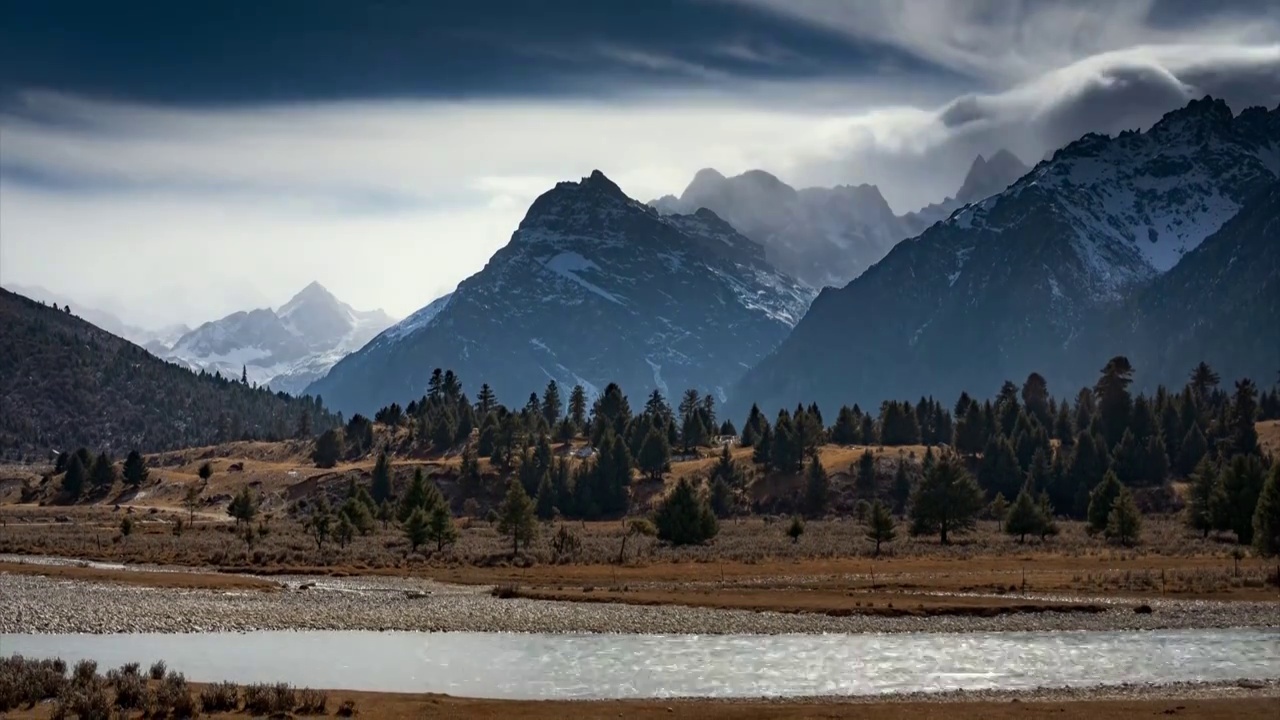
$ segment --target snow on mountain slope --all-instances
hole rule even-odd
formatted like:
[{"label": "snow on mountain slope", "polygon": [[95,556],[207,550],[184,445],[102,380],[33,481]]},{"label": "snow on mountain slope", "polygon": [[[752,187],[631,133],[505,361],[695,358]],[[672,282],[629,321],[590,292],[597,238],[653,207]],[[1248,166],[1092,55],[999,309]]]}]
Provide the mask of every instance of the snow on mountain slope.
[{"label": "snow on mountain slope", "polygon": [[276,311],[267,308],[235,313],[219,320],[206,323],[180,337],[167,351],[167,358],[190,367],[238,379],[243,371],[251,382],[295,394],[320,377],[341,358],[358,349],[393,322],[382,310],[358,311],[341,302],[319,284],[313,282]]},{"label": "snow on mountain slope", "polygon": [[1031,170],[1017,156],[1005,149],[1000,149],[988,160],[981,155],[977,156],[971,165],[960,188],[954,196],[903,216],[903,221],[909,227],[911,235],[915,235],[937,222],[945,220],[958,209],[1001,192]]},{"label": "snow on mountain slope", "polygon": [[766,261],[764,251],[710,211],[667,217],[628,197],[599,171],[578,182],[561,182],[534,202],[507,245],[451,294],[419,312],[342,361],[307,391],[324,396],[327,405],[349,412],[370,412],[392,401],[404,403],[421,394],[434,367],[455,369],[472,392],[482,381],[491,385],[504,403],[518,404],[553,378],[565,388],[579,383],[590,391],[616,381],[635,398],[657,387],[674,394],[693,386],[709,392],[728,387],[744,369],[770,351],[804,313],[814,293],[808,286],[776,270]]},{"label": "snow on mountain slope", "polygon": [[1128,338],[1113,335],[1085,346],[1078,341],[1104,313],[1102,307],[1130,297],[1174,266],[1239,212],[1245,202],[1280,176],[1280,109],[1251,108],[1234,117],[1224,103],[1206,98],[1167,114],[1146,132],[1126,132],[1115,138],[1090,134],[1060,150],[1001,193],[969,205],[896,247],[882,260],[841,290],[826,289],[778,350],[747,374],[729,395],[769,404],[816,400],[824,406],[856,401],[866,407],[890,398],[993,392],[1004,379],[1021,379],[1033,370],[1073,388],[1090,381],[1109,356],[1123,351]]}]

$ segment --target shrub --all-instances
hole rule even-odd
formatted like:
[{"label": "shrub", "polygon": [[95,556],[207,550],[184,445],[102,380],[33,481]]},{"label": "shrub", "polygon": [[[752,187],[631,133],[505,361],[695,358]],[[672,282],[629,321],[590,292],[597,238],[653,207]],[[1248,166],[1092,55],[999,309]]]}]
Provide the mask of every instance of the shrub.
[{"label": "shrub", "polygon": [[200,692],[200,703],[203,711],[207,713],[235,711],[239,705],[240,688],[237,684],[230,682],[222,682],[208,685]]},{"label": "shrub", "polygon": [[31,707],[41,701],[58,697],[67,685],[65,663],[60,660],[41,660],[27,659],[16,655],[0,661],[0,713],[23,706]]},{"label": "shrub", "polygon": [[163,660],[158,660],[149,667],[149,677],[153,680],[158,681],[164,679],[167,669],[167,667]]},{"label": "shrub", "polygon": [[115,688],[115,707],[125,710],[140,709],[146,707],[148,698],[148,689],[135,664],[130,673],[127,667],[120,670],[111,670],[107,676],[108,682]]},{"label": "shrub", "polygon": [[256,684],[245,686],[245,711],[255,715],[268,714],[279,712],[287,713],[292,711],[297,703],[293,688],[284,682],[273,685],[263,684]]},{"label": "shrub", "polygon": [[120,671],[121,675],[140,675],[140,664],[135,662],[127,663],[121,666]]},{"label": "shrub", "polygon": [[107,689],[107,684],[94,674],[88,680],[80,681],[79,676],[76,682],[65,685],[58,697],[52,715],[55,720],[74,716],[80,720],[110,720],[112,708]]},{"label": "shrub", "polygon": [[336,712],[336,715],[340,717],[354,717],[357,713],[354,701],[349,699],[343,701]]},{"label": "shrub", "polygon": [[501,599],[510,599],[520,597],[518,586],[513,584],[497,585],[490,590],[490,596]]},{"label": "shrub", "polygon": [[298,692],[298,697],[297,712],[304,715],[324,715],[327,711],[327,694],[323,691],[304,688]]},{"label": "shrub", "polygon": [[97,676],[97,665],[96,661],[86,659],[77,662],[74,667],[73,672],[73,682],[77,684],[87,684],[94,680]]},{"label": "shrub", "polygon": [[159,714],[162,718],[166,712],[177,718],[192,718],[197,714],[196,704],[184,675],[175,671],[170,671],[155,691],[154,698],[154,715]]}]

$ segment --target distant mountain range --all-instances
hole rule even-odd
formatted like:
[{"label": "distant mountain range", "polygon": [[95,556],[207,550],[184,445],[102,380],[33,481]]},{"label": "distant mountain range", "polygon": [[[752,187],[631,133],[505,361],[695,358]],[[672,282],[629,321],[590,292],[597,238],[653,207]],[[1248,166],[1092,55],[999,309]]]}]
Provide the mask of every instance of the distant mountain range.
[{"label": "distant mountain range", "polygon": [[1235,116],[1223,102],[1206,98],[1167,114],[1147,132],[1126,132],[1117,137],[1089,134],[1059,151],[1004,191],[968,206],[895,248],[884,258],[842,289],[825,289],[785,342],[730,390],[740,410],[754,400],[766,408],[816,400],[826,408],[855,401],[871,407],[884,400],[992,392],[1003,381],[1040,371],[1065,392],[1092,382],[1110,355],[1132,353],[1141,384],[1176,383],[1201,359],[1229,372],[1267,381],[1280,367],[1276,250],[1280,228],[1274,183],[1280,178],[1280,109],[1251,108]]},{"label": "distant mountain range", "polygon": [[917,234],[964,205],[1002,191],[1029,170],[1012,153],[1001,149],[989,161],[977,156],[956,196],[913,213],[896,216],[876,186],[866,184],[828,188],[814,187],[797,190],[765,171],[754,170],[729,178],[712,169],[701,169],[679,197],[668,195],[649,202],[663,214],[692,213],[703,207],[711,210],[743,234],[764,246],[767,259],[781,270],[814,287],[843,286],[881,258],[899,241]]},{"label": "distant mountain range", "polygon": [[473,395],[481,381],[490,384],[502,402],[517,406],[554,378],[566,399],[571,385],[582,384],[591,397],[615,380],[637,399],[656,387],[669,397],[695,387],[722,399],[733,381],[783,339],[806,310],[815,290],[771,266],[763,248],[707,209],[688,215],[665,215],[629,197],[598,170],[579,182],[562,182],[535,200],[507,245],[496,253],[481,271],[462,282],[454,292],[377,337],[363,349],[348,356],[307,389],[338,409],[368,413],[392,401],[403,403],[424,393],[434,367],[457,370]]},{"label": "distant mountain range", "polygon": [[282,438],[296,435],[305,415],[312,433],[332,427],[337,420],[310,399],[296,399],[207,374],[200,375],[156,357],[136,345],[98,327],[64,309],[57,309],[5,290],[0,291],[0,398],[4,398],[0,421],[0,458],[46,461],[49,450],[73,450],[80,446],[121,456],[129,450],[154,451],[211,444],[244,438]]},{"label": "distant mountain range", "polygon": [[313,282],[277,310],[266,308],[234,313],[216,321],[206,323],[183,335],[161,355],[194,369],[202,369],[238,379],[244,372],[250,381],[277,390],[297,395],[310,383],[322,376],[343,357],[356,350],[396,321],[381,310],[359,311],[340,301],[318,283]]}]

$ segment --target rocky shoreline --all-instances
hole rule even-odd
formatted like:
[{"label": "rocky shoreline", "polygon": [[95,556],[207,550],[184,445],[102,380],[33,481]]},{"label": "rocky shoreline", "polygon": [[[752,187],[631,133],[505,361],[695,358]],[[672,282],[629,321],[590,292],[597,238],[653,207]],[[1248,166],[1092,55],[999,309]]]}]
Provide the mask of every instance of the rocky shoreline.
[{"label": "rocky shoreline", "polygon": [[1098,613],[1041,612],[993,617],[904,617],[844,616],[727,610],[678,606],[648,606],[496,598],[484,587],[446,585],[418,578],[367,577],[349,578],[280,577],[281,590],[275,592],[168,589],[54,579],[35,575],[0,574],[0,633],[167,633],[286,630],[449,631],[554,633],[757,634],[1134,630],[1201,628],[1280,627],[1277,603],[1151,600],[1149,614],[1120,606]]}]

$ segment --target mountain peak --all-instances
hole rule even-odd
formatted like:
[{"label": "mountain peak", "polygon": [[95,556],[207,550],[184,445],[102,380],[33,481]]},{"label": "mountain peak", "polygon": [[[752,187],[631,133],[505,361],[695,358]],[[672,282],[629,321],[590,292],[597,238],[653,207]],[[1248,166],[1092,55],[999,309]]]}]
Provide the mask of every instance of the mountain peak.
[{"label": "mountain peak", "polygon": [[988,159],[979,154],[972,163],[961,187],[954,198],[961,203],[965,204],[986,198],[1002,191],[1030,170],[1016,155],[1006,149],[1001,148]]},{"label": "mountain peak", "polygon": [[595,168],[588,177],[582,179],[578,185],[583,189],[587,189],[606,194],[627,197],[620,187],[599,170]]},{"label": "mountain peak", "polygon": [[340,304],[335,296],[317,281],[313,281],[292,297],[288,302],[281,306],[277,314],[282,317],[287,317],[301,307],[306,306],[317,306],[321,305],[336,306]]}]

